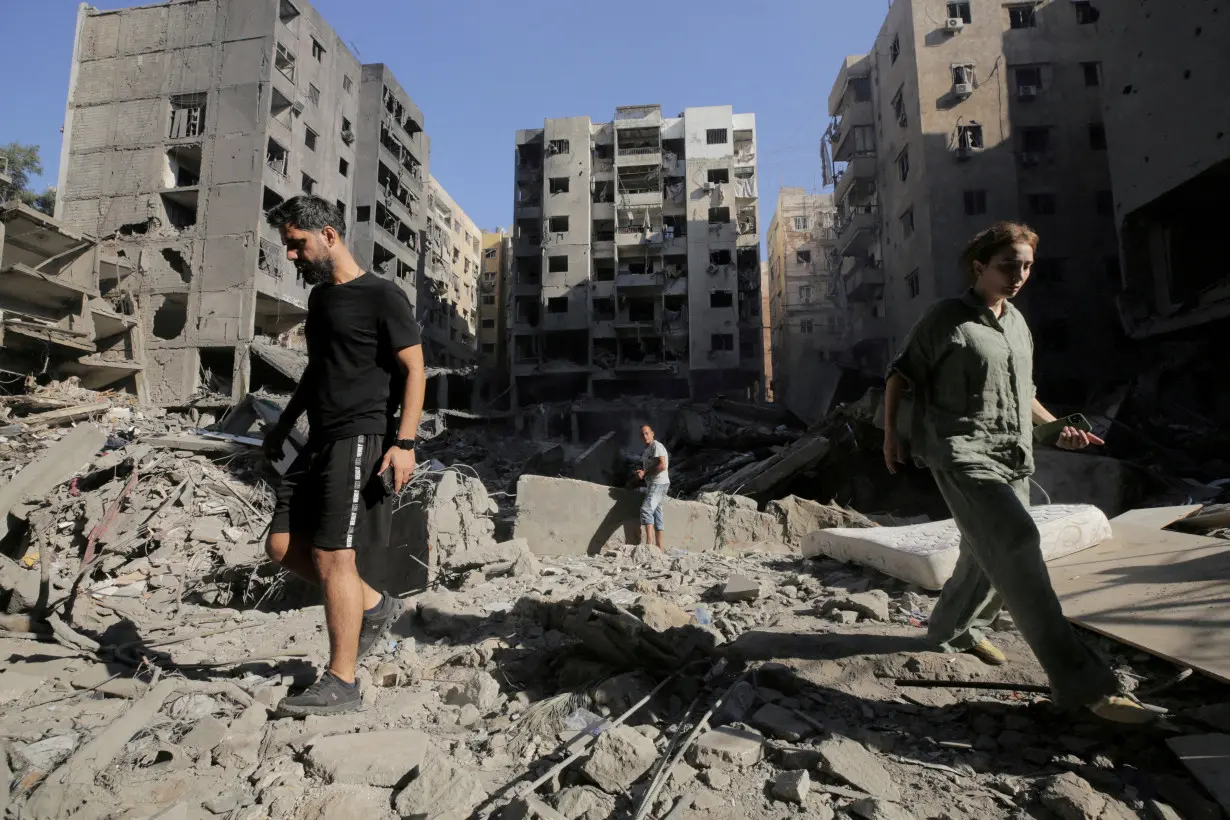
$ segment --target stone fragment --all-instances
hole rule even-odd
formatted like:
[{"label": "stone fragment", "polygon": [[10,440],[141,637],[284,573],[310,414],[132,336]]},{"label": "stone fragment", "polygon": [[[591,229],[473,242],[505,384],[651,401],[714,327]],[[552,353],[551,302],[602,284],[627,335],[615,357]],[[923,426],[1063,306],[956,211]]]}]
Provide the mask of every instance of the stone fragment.
[{"label": "stone fragment", "polygon": [[863,592],[842,595],[826,600],[821,604],[818,614],[824,616],[833,611],[852,611],[867,619],[884,622],[888,621],[890,617],[889,605],[891,600],[886,592],[878,589],[874,589]]},{"label": "stone fragment", "polygon": [[741,725],[733,725],[711,730],[702,735],[688,751],[688,759],[691,764],[700,768],[718,767],[723,768],[751,766],[760,761],[763,755],[764,738],[757,731]]},{"label": "stone fragment", "polygon": [[460,710],[458,717],[458,725],[467,728],[471,727],[480,721],[482,716],[477,707],[472,704],[465,704]]},{"label": "stone fragment", "polygon": [[804,748],[781,748],[775,751],[776,761],[781,768],[789,770],[800,769],[813,769],[819,766],[822,758],[816,749]]},{"label": "stone fragment", "polygon": [[14,762],[19,765],[43,772],[49,772],[68,757],[76,749],[80,736],[76,731],[51,737],[29,744],[14,744],[13,749]]},{"label": "stone fragment", "polygon": [[1066,772],[1046,779],[1041,795],[1041,803],[1062,820],[1102,820],[1108,801],[1107,796],[1095,790],[1089,782],[1074,773]]},{"label": "stone fragment", "polygon": [[471,704],[484,713],[488,712],[498,703],[500,696],[500,686],[493,676],[483,670],[474,670],[468,674],[464,680],[451,686],[447,691],[443,699],[446,704],[460,706]]},{"label": "stone fragment", "polygon": [[[332,785],[319,792],[315,792],[305,801],[296,793],[293,802],[287,806],[293,813],[294,820],[371,820],[388,816],[388,792],[380,789],[350,785]],[[282,813],[271,810],[268,816],[281,817]]]},{"label": "stone fragment", "polygon": [[226,738],[228,731],[226,724],[216,717],[209,716],[199,721],[179,742],[178,746],[195,759],[210,752]]},{"label": "stone fragment", "polygon": [[824,740],[817,748],[826,771],[860,790],[873,796],[895,802],[900,799],[899,790],[891,775],[871,752],[855,741],[840,735],[835,735]]},{"label": "stone fragment", "polygon": [[227,737],[213,749],[213,757],[214,765],[226,768],[245,770],[255,767],[259,760],[261,738],[256,735],[241,735]]},{"label": "stone fragment", "polygon": [[730,786],[731,782],[730,776],[720,769],[708,769],[700,773],[700,779],[712,788],[719,791],[724,791]]},{"label": "stone fragment", "polygon": [[563,789],[555,798],[555,809],[568,820],[605,820],[611,816],[614,811],[616,802],[613,797],[592,786],[580,786]]},{"label": "stone fragment", "polygon": [[656,762],[658,755],[654,743],[632,727],[619,726],[602,733],[598,738],[589,757],[582,766],[580,770],[583,775],[604,791],[613,794],[620,794],[644,775]]},{"label": "stone fragment", "polygon": [[389,663],[380,663],[372,675],[372,682],[374,686],[385,688],[394,688],[400,686],[403,681],[403,673],[401,667],[395,664]]},{"label": "stone fragment", "polygon": [[914,815],[896,803],[872,797],[857,799],[846,808],[852,814],[865,820],[916,820]]},{"label": "stone fragment", "polygon": [[834,609],[828,613],[828,618],[833,622],[845,625],[850,625],[856,623],[859,618],[859,613],[849,610],[844,610]]},{"label": "stone fragment", "polygon": [[641,618],[649,628],[660,632],[676,627],[687,626],[692,620],[691,616],[678,606],[657,595],[643,594],[638,601]]},{"label": "stone fragment", "polygon": [[400,784],[422,761],[432,742],[428,736],[413,730],[390,730],[353,734],[334,735],[317,740],[311,747],[305,759],[307,771],[329,783],[363,785],[390,788]]},{"label": "stone fragment", "polygon": [[516,799],[502,810],[498,816],[499,820],[569,820],[568,816],[546,804],[535,795],[528,795]]},{"label": "stone fragment", "polygon": [[488,796],[476,774],[457,765],[446,756],[435,755],[420,766],[418,775],[407,787],[397,794],[394,804],[397,811],[404,820],[466,820],[477,806],[484,802]]},{"label": "stone fragment", "polygon": [[810,776],[806,770],[794,770],[779,773],[773,783],[773,794],[777,799],[798,804],[804,804],[810,785]]},{"label": "stone fragment", "polygon": [[749,681],[740,681],[733,686],[726,696],[711,722],[714,726],[743,721],[756,699],[756,689]]},{"label": "stone fragment", "polygon": [[808,724],[797,717],[790,711],[776,704],[769,703],[762,706],[750,717],[750,724],[762,731],[765,735],[792,742],[796,742],[814,734],[814,729]]},{"label": "stone fragment", "polygon": [[734,575],[727,580],[722,593],[723,599],[728,602],[755,601],[760,595],[760,588],[757,582],[743,575]]}]

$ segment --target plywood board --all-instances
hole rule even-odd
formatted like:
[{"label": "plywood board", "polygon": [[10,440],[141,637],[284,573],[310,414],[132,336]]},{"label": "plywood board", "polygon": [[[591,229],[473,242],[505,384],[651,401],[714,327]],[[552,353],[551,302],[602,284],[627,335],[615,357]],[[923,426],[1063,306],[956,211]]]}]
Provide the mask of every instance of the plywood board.
[{"label": "plywood board", "polygon": [[1048,564],[1052,582],[1069,619],[1085,627],[1174,662],[1191,667],[1223,681],[1230,682],[1230,540],[1113,523],[1114,537],[1096,546]]},{"label": "plywood board", "polygon": [[1185,518],[1203,508],[1202,504],[1133,509],[1111,519],[1112,526],[1123,525],[1146,527],[1160,530],[1181,519]]},{"label": "plywood board", "polygon": [[1168,739],[1167,743],[1175,754],[1191,772],[1226,810],[1230,810],[1230,734],[1206,734],[1182,736]]}]

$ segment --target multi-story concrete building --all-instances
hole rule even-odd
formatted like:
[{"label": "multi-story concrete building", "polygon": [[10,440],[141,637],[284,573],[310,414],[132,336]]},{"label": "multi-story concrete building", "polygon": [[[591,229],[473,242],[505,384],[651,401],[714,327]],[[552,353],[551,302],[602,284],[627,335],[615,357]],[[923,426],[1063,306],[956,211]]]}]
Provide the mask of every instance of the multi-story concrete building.
[{"label": "multi-story concrete building", "polygon": [[258,336],[278,337],[298,325],[306,315],[308,289],[287,261],[278,235],[264,223],[263,212],[291,196],[309,192],[335,202],[348,215],[349,235],[360,259],[415,290],[412,245],[427,154],[421,116],[383,65],[362,67],[354,54],[305,0],[192,0],[109,11],[80,6],[65,122],[56,213],[69,229],[97,236],[137,270],[121,287],[131,291],[144,332],[146,381],[152,402],[177,405],[205,390],[233,398],[261,385],[268,369],[251,367],[250,342]]},{"label": "multi-story concrete building", "polygon": [[1225,8],[1197,0],[1138,0],[1100,4],[1099,37],[1103,51],[1103,112],[1123,264],[1121,311],[1127,333],[1137,339],[1186,330],[1230,317],[1230,273],[1221,244],[1225,194],[1230,185],[1230,97],[1225,88],[1230,72],[1230,16]]},{"label": "multi-story concrete building", "polygon": [[768,265],[773,362],[773,384],[775,400],[790,405],[798,399],[797,393],[809,393],[816,380],[817,362],[836,361],[843,352],[844,314],[829,294],[831,251],[834,241],[833,226],[834,208],[831,194],[807,193],[801,188],[782,188],[779,192],[776,209],[768,230]]},{"label": "multi-story concrete building", "polygon": [[548,119],[543,128],[517,132],[513,283],[508,293],[513,406],[577,395],[604,397],[632,394],[701,398],[722,392],[762,397],[765,390],[762,334],[755,117],[724,106],[688,108],[677,118],[663,118],[659,105],[617,107],[613,123],[592,123],[588,117]]},{"label": "multi-story concrete building", "polygon": [[1036,340],[1038,378],[1044,394],[1053,398],[1083,395],[1089,380],[1102,376],[1120,338],[1112,301],[1104,293],[1117,265],[1105,137],[1099,106],[1101,80],[1096,9],[1089,2],[1053,0],[1015,4],[989,0],[944,3],[933,0],[895,0],[870,53],[845,59],[829,96],[829,110],[834,119],[824,141],[826,181],[835,181],[837,252],[841,267],[839,294],[849,307],[849,363],[869,372],[880,372],[922,310],[935,299],[959,293],[968,284],[956,260],[971,235],[1000,218],[1026,221],[1042,235],[1032,280],[1019,302],[1029,317]]},{"label": "multi-story concrete building", "polygon": [[482,231],[482,251],[481,272],[478,285],[479,353],[479,365],[501,373],[507,369],[506,316],[504,297],[512,255],[512,238],[507,231],[501,229],[493,232]]},{"label": "multi-story concrete building", "polygon": [[427,217],[420,266],[418,316],[423,333],[424,355],[429,366],[457,369],[474,366],[477,360],[477,303],[479,271],[481,266],[481,231],[470,217],[458,206],[434,177],[429,177],[427,202],[431,212]]},{"label": "multi-story concrete building", "polygon": [[[398,282],[413,304],[417,303],[418,280],[422,235],[426,228],[426,181],[428,177],[430,146],[424,127],[424,117],[385,64],[362,66],[354,179],[354,229],[351,244],[357,260],[367,268]],[[350,139],[356,138],[353,124]]]}]

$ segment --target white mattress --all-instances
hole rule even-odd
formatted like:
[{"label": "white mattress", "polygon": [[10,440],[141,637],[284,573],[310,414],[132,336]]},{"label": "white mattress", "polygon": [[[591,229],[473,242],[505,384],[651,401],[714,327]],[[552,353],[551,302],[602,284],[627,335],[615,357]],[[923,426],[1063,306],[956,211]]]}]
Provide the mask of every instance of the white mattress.
[{"label": "white mattress", "polygon": [[[957,561],[960,536],[954,521],[948,520],[899,527],[853,528],[834,528],[815,531],[804,537],[801,549],[804,557],[821,555],[874,568],[891,576],[927,589],[938,590],[951,575]],[[1091,505],[1068,504],[1034,506],[1029,510],[1039,529],[1044,560],[1053,560],[1096,545],[1112,536],[1110,523],[1100,509]]]}]

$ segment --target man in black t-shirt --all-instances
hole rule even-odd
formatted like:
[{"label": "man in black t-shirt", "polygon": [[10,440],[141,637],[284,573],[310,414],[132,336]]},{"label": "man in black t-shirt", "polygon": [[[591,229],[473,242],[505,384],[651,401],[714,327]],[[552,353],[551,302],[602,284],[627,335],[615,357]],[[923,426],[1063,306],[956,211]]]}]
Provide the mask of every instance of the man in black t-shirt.
[{"label": "man in black t-shirt", "polygon": [[[279,487],[267,553],[274,562],[323,588],[330,647],[329,667],[309,689],[278,704],[279,714],[294,717],[342,713],[360,708],[361,698],[355,675],[356,664],[401,614],[401,602],[368,586],[359,576],[355,550],[386,546],[390,535],[393,497],[406,484],[415,468],[415,439],[425,392],[425,373],[419,330],[408,298],[395,283],[362,270],[344,244],[345,222],[340,210],[317,196],[296,196],[266,213],[267,221],[280,231],[290,261],[311,286],[306,325],[308,365],[292,398],[264,444],[271,459],[279,457],[288,434],[303,411],[311,424],[308,443],[286,473]],[[380,476],[391,471],[393,492],[388,492]]]}]

